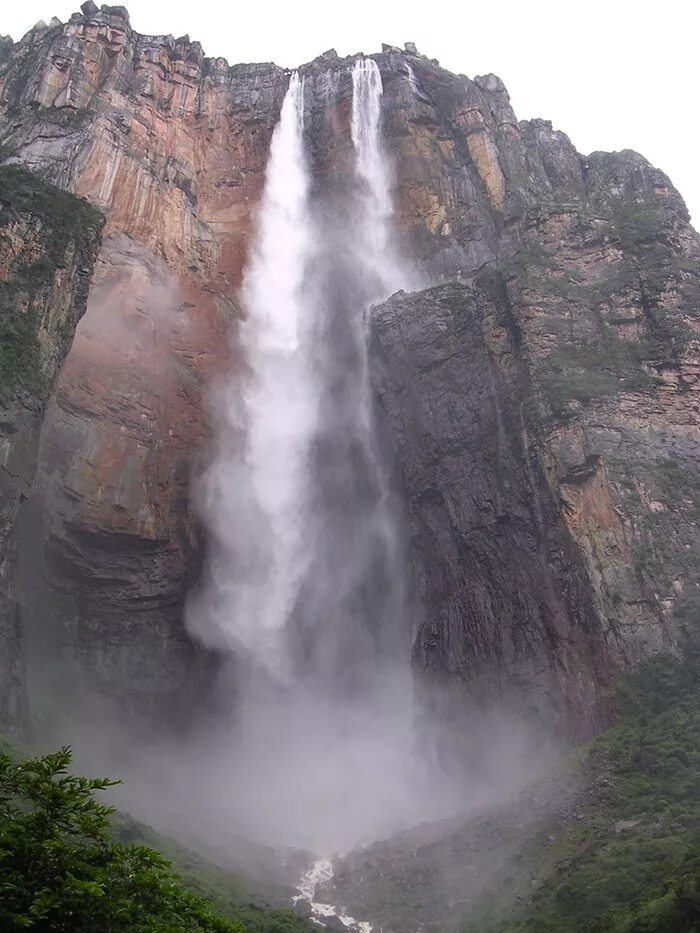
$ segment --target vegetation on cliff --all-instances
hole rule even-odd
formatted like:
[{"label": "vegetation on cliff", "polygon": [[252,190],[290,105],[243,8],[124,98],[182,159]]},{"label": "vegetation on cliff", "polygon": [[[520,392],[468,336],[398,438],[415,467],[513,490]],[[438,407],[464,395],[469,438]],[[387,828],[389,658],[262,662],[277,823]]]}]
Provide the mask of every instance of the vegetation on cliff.
[{"label": "vegetation on cliff", "polygon": [[[683,662],[664,654],[644,663],[635,673],[624,676],[614,695],[619,721],[582,750],[572,766],[582,777],[585,789],[574,814],[562,824],[554,821],[527,840],[471,916],[465,931],[487,933],[687,933],[698,930],[700,922],[700,644],[690,639]],[[519,890],[507,915],[503,915],[504,892]],[[689,620],[697,630],[698,617]],[[529,885],[534,893],[523,893]]]},{"label": "vegetation on cliff", "polygon": [[[104,221],[102,214],[86,201],[46,183],[39,177],[16,165],[0,165],[0,235],[11,246],[13,240],[26,238],[25,245],[10,262],[4,280],[0,280],[0,400],[7,399],[18,387],[35,388],[43,377],[38,333],[51,298],[57,271],[70,265],[79,272],[92,268],[94,249]],[[75,322],[66,323],[71,337]],[[80,290],[86,292],[88,276]]]},{"label": "vegetation on cliff", "polygon": [[[89,779],[68,773],[72,753],[66,748],[55,753],[18,762],[6,753],[0,754],[0,927],[4,930],[68,931],[75,933],[101,931],[139,933],[205,933],[299,933],[307,927],[288,910],[271,910],[238,904],[226,894],[226,873],[220,871],[215,879],[207,879],[200,869],[196,877],[181,878],[163,855],[146,845],[114,841],[112,824],[113,808],[99,804],[94,795],[118,782],[107,779]],[[211,880],[219,884],[215,905],[202,894],[211,894]]]},{"label": "vegetation on cliff", "polygon": [[60,258],[68,237],[73,236],[79,238],[85,236],[90,239],[101,230],[104,220],[102,213],[87,201],[46,182],[39,176],[16,164],[2,164],[0,168],[0,206],[2,210],[0,216],[4,221],[8,215],[20,216],[26,212],[38,218],[53,234],[51,245],[56,251],[50,258]]}]

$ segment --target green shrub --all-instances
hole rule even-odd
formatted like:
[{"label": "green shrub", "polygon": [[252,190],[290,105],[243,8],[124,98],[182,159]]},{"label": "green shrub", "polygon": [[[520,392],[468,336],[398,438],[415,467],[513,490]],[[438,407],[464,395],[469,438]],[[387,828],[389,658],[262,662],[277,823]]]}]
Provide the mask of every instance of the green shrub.
[{"label": "green shrub", "polygon": [[659,460],[653,465],[651,471],[652,478],[660,491],[661,497],[675,507],[690,502],[695,510],[700,511],[700,475],[694,465],[688,465],[675,458],[670,457]]},{"label": "green shrub", "polygon": [[[28,250],[21,250],[10,265],[9,274],[0,284],[0,402],[8,400],[19,389],[44,390],[38,335],[46,308],[50,300],[57,270],[65,267],[68,256],[80,272],[91,266],[94,247],[104,221],[102,214],[86,201],[45,182],[38,176],[16,165],[0,165],[0,236],[19,219],[36,241]],[[72,333],[71,322],[67,322],[68,338]]]},{"label": "green shrub", "polygon": [[117,783],[108,779],[89,779],[68,774],[71,751],[65,747],[61,752],[16,763],[8,754],[0,754],[0,929],[9,931],[30,929],[42,933],[121,933],[205,933],[243,933],[243,926],[216,915],[206,901],[185,889],[165,858],[147,846],[122,844],[112,841],[110,818],[114,810],[95,801],[94,794]]},{"label": "green shrub", "polygon": [[50,259],[61,258],[68,237],[91,239],[100,231],[104,222],[104,216],[98,209],[85,200],[46,182],[39,176],[16,164],[0,165],[0,221],[5,220],[7,215],[30,214],[40,219],[55,235],[51,245],[53,253]]},{"label": "green shrub", "polygon": [[623,249],[632,250],[643,245],[652,244],[661,239],[668,230],[671,223],[671,215],[654,201],[633,201],[626,198],[619,198],[612,203],[611,234],[618,239]]}]

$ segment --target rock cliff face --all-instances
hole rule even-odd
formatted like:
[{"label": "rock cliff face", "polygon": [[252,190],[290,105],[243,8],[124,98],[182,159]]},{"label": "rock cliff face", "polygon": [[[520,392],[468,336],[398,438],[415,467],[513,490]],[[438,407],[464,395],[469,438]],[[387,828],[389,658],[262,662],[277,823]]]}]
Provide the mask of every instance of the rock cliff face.
[{"label": "rock cliff face", "polygon": [[[63,660],[37,669],[37,681],[61,675],[54,689],[66,696],[83,679],[92,692],[144,709],[168,709],[190,679],[197,658],[180,619],[184,594],[196,573],[199,547],[188,509],[190,463],[200,447],[204,429],[202,387],[228,359],[227,343],[253,206],[258,195],[280,92],[282,72],[273,66],[228,67],[222,62],[205,60],[196,42],[134,35],[121,7],[99,12],[89,4],[69,24],[31,31],[12,51],[2,77],[4,142],[23,164],[76,193],[86,193],[107,215],[104,237],[87,311],[45,420],[30,537],[40,545],[26,552],[35,576],[24,605],[28,623],[38,636],[37,655],[44,656],[47,637]],[[36,568],[42,571],[41,587],[36,589]]]},{"label": "rock cliff face", "polygon": [[0,687],[0,729],[12,734],[26,727],[23,634],[15,588],[18,536],[17,528],[19,508],[30,492],[36,466],[38,442],[43,413],[59,367],[71,343],[76,325],[85,309],[92,270],[99,246],[102,217],[91,205],[42,182],[25,171],[12,167],[0,167],[0,426],[1,443],[0,498]]},{"label": "rock cliff face", "polygon": [[[394,166],[399,237],[426,283],[447,283],[412,297],[398,296],[377,311],[373,338],[378,392],[395,440],[413,522],[413,556],[425,613],[415,645],[415,668],[480,698],[501,690],[523,697],[538,714],[556,707],[562,722],[585,730],[598,722],[600,690],[615,669],[675,639],[672,609],[691,592],[697,445],[697,371],[698,243],[681,200],[667,178],[634,153],[583,157],[544,120],[518,124],[499,78],[454,76],[414,51],[387,47],[376,57],[384,84],[384,127]],[[187,695],[199,659],[181,624],[184,595],[197,573],[201,547],[188,503],[191,465],[205,444],[204,387],[227,366],[241,364],[225,338],[237,321],[237,295],[272,132],[288,82],[288,73],[273,65],[238,65],[206,58],[196,41],[135,34],[123,8],[87,5],[67,23],[38,28],[0,50],[0,138],[13,159],[104,209],[108,220],[87,308],[46,417],[31,512],[33,585],[25,591],[25,611],[33,632],[55,641],[71,683],[87,680],[92,691],[140,711],[170,709]],[[331,198],[341,199],[352,161],[350,63],[329,52],[305,67],[308,138],[315,182]]]},{"label": "rock cliff face", "polygon": [[425,613],[413,652],[417,669],[480,700],[502,693],[522,708],[581,733],[601,723],[601,696],[614,673],[663,648],[673,648],[681,626],[697,613],[698,587],[699,399],[700,256],[698,237],[688,225],[684,206],[664,177],[633,153],[580,159],[541,123],[524,127],[564,186],[552,193],[561,200],[525,215],[519,252],[463,284],[447,284],[412,296],[396,295],[374,315],[374,356],[378,391],[394,430],[412,513],[415,565]]}]

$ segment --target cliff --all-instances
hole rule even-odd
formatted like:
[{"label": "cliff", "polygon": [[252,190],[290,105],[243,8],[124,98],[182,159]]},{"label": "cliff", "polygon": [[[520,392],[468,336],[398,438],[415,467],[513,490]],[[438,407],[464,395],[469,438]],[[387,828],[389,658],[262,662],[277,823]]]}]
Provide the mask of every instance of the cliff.
[{"label": "cliff", "polygon": [[[401,243],[425,283],[444,283],[413,296],[397,295],[375,313],[372,367],[412,518],[412,553],[423,613],[413,656],[417,673],[479,701],[496,693],[582,733],[601,724],[601,694],[615,671],[675,640],[676,622],[697,585],[691,559],[696,542],[698,242],[680,197],[666,177],[635,153],[581,155],[547,121],[518,122],[499,78],[454,76],[410,47],[375,54],[384,85],[384,129],[395,172],[395,198]],[[46,415],[29,520],[33,581],[22,592],[26,619],[43,644],[53,644],[51,669],[38,665],[36,678],[52,673],[65,693],[83,688],[141,714],[189,707],[202,658],[183,632],[183,597],[198,573],[202,545],[189,506],[190,471],[207,438],[204,389],[222,371],[241,362],[224,339],[238,319],[237,294],[273,129],[289,77],[275,65],[236,65],[205,57],[196,41],[134,33],[124,8],[87,4],[66,23],[36,28],[0,54],[0,137],[13,159],[70,192],[86,197],[107,214],[104,236],[86,312]],[[330,52],[301,69],[307,81],[307,125],[315,183],[330,198],[341,199],[352,159],[350,62]]]},{"label": "cliff", "polygon": [[[415,567],[424,615],[415,645],[414,664],[431,682],[454,687],[478,703],[505,694],[517,709],[584,733],[605,720],[601,698],[616,673],[646,656],[675,646],[679,629],[697,611],[698,483],[698,334],[700,307],[700,250],[683,205],[663,177],[633,152],[580,158],[558,141],[550,155],[562,180],[554,201],[525,215],[519,251],[465,282],[440,286],[415,295],[398,295],[375,311],[373,354],[378,392],[393,429],[411,509]],[[546,125],[525,125],[525,138],[553,140]]]},{"label": "cliff", "polygon": [[36,468],[38,440],[45,407],[57,373],[71,343],[76,326],[85,309],[92,269],[99,247],[102,216],[90,205],[41,181],[17,167],[0,167],[0,433],[2,437],[0,481],[0,674],[0,727],[13,734],[26,728],[26,702],[22,623],[16,598],[15,575],[18,553],[18,516],[21,504],[29,495]]},{"label": "cliff", "polygon": [[[134,35],[122,8],[99,12],[89,4],[69,24],[31,31],[12,51],[2,73],[3,138],[16,160],[70,191],[88,196],[107,216],[87,312],[47,413],[31,517],[33,547],[26,552],[35,576],[24,603],[28,623],[37,634],[37,681],[59,677],[53,688],[68,698],[81,684],[98,695],[121,699],[143,711],[169,709],[190,681],[196,659],[180,618],[184,594],[197,573],[199,546],[188,507],[189,466],[204,437],[202,387],[228,359],[227,341],[253,206],[260,190],[282,71],[266,65],[234,68],[204,59],[195,42]],[[41,666],[41,658],[56,652],[63,663]]]}]

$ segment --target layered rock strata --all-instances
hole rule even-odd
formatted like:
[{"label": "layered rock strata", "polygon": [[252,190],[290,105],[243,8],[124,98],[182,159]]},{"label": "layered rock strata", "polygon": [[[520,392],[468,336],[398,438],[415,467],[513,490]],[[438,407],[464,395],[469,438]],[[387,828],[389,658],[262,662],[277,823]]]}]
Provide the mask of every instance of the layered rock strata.
[{"label": "layered rock strata", "polygon": [[683,206],[664,177],[632,152],[612,156],[570,157],[565,189],[572,200],[529,213],[523,224],[521,249],[510,260],[490,266],[468,282],[445,284],[415,295],[396,295],[373,313],[373,355],[378,395],[394,434],[412,518],[414,565],[424,611],[413,653],[416,669],[441,684],[448,683],[480,703],[505,694],[517,709],[583,734],[600,723],[606,712],[602,698],[615,673],[662,649],[674,649],[686,626],[696,623],[700,578],[697,560],[700,496],[699,396],[700,250]]},{"label": "layered rock strata", "polygon": [[99,212],[82,200],[46,184],[19,168],[0,166],[0,554],[0,729],[9,734],[20,734],[26,727],[26,702],[22,620],[17,599],[15,576],[18,552],[18,516],[22,502],[28,499],[35,473],[39,435],[46,404],[60,366],[70,346],[76,326],[85,309],[93,266],[99,249],[102,218]]},{"label": "layered rock strata", "polygon": [[[675,639],[672,611],[690,591],[693,524],[690,501],[697,435],[695,374],[698,243],[681,200],[667,178],[634,153],[583,157],[547,121],[518,122],[499,78],[454,76],[408,46],[373,55],[382,72],[385,143],[393,162],[398,240],[424,283],[458,282],[413,298],[397,297],[377,313],[374,342],[380,395],[393,429],[414,526],[414,561],[424,609],[413,658],[417,668],[481,697],[515,687],[539,716],[554,707],[560,720],[586,730],[600,720],[599,691],[615,669]],[[25,593],[26,612],[40,638],[53,632],[69,685],[85,679],[89,690],[139,714],[189,703],[199,654],[185,634],[181,607],[199,568],[202,545],[191,510],[193,465],[207,444],[205,391],[227,367],[243,365],[234,343],[239,289],[270,142],[290,74],[272,64],[228,66],[185,37],[143,36],[132,30],[125,9],[88,3],[65,24],[53,21],[0,48],[0,135],[6,156],[105,210],[105,234],[87,310],[46,417],[32,503],[33,581]],[[308,150],[318,202],[345,211],[352,163],[350,60],[329,52],[304,67]],[[471,285],[478,268],[499,270]]]}]

